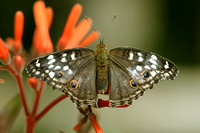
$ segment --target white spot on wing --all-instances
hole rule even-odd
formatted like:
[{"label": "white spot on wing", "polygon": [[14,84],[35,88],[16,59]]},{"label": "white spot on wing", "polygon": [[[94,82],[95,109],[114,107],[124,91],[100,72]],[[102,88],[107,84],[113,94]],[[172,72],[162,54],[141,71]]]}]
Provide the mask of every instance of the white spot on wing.
[{"label": "white spot on wing", "polygon": [[157,60],[157,57],[155,55],[151,55],[151,58],[155,60]]},{"label": "white spot on wing", "polygon": [[157,73],[154,71],[150,71],[150,72],[153,78]]},{"label": "white spot on wing", "polygon": [[51,59],[47,64],[49,65],[55,62],[56,60],[55,59]]},{"label": "white spot on wing", "polygon": [[53,78],[55,74],[52,70],[49,74],[50,78]]},{"label": "white spot on wing", "polygon": [[157,62],[151,58],[151,59],[148,60],[153,64],[157,65]]},{"label": "white spot on wing", "polygon": [[50,55],[46,58],[49,60],[53,59],[55,57],[52,55]]},{"label": "white spot on wing", "polygon": [[168,73],[164,73],[165,78],[166,78],[170,75]]},{"label": "white spot on wing", "polygon": [[55,65],[50,65],[49,68],[53,68],[54,66]]},{"label": "white spot on wing", "polygon": [[67,55],[67,53],[65,53],[61,56],[66,57]]},{"label": "white spot on wing", "polygon": [[142,67],[138,65],[137,67],[136,65],[136,68],[138,71],[142,71]]},{"label": "white spot on wing", "polygon": [[172,75],[173,75],[172,71],[169,71],[169,74]]},{"label": "white spot on wing", "polygon": [[69,69],[69,67],[68,66],[64,66],[63,69],[65,71]]},{"label": "white spot on wing", "polygon": [[46,73],[49,73],[49,70],[45,70]]},{"label": "white spot on wing", "polygon": [[164,64],[165,69],[168,69],[169,67],[168,61],[167,60],[165,66]]},{"label": "white spot on wing", "polygon": [[54,86],[55,86],[55,82],[50,83]]},{"label": "white spot on wing", "polygon": [[44,77],[45,76],[43,72],[41,76],[42,77]]},{"label": "white spot on wing", "polygon": [[69,76],[70,75],[73,73],[71,69],[69,69],[68,72]]},{"label": "white spot on wing", "polygon": [[150,84],[146,84],[142,86],[142,87],[146,89],[150,87]]},{"label": "white spot on wing", "polygon": [[56,88],[61,88],[62,86],[58,84],[57,83]]},{"label": "white spot on wing", "polygon": [[129,55],[128,59],[131,60],[133,60],[134,55],[132,51],[129,53]]},{"label": "white spot on wing", "polygon": [[142,53],[139,52],[138,54],[137,52],[138,56],[142,56]]},{"label": "white spot on wing", "polygon": [[76,59],[74,50],[71,55],[71,59],[74,60]]},{"label": "white spot on wing", "polygon": [[138,60],[139,62],[143,62],[141,61],[145,60],[141,57],[139,57]]},{"label": "white spot on wing", "polygon": [[150,66],[154,69],[157,69],[156,65],[153,64],[153,65]]},{"label": "white spot on wing", "polygon": [[37,63],[36,66],[39,67],[40,67],[40,63]]},{"label": "white spot on wing", "polygon": [[58,81],[58,79],[57,78],[53,78],[53,81]]},{"label": "white spot on wing", "polygon": [[150,70],[151,68],[147,65],[145,65],[144,68]]},{"label": "white spot on wing", "polygon": [[60,66],[57,66],[53,69],[56,70],[57,70],[61,68]]},{"label": "white spot on wing", "polygon": [[39,75],[40,73],[40,71],[36,71],[35,74],[35,75]]},{"label": "white spot on wing", "polygon": [[62,58],[61,61],[62,62],[67,62],[66,58]]}]

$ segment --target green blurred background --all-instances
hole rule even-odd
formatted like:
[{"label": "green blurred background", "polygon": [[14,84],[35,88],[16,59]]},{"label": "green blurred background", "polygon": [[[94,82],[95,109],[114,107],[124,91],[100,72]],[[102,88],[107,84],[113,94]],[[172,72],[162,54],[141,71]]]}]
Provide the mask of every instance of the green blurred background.
[{"label": "green blurred background", "polygon": [[[114,14],[119,14],[106,35],[104,42],[108,44],[108,48],[111,49],[120,46],[130,46],[157,53],[172,60],[178,67],[180,71],[179,75],[173,82],[169,81],[163,81],[156,85],[152,91],[147,91],[145,96],[136,101],[129,108],[119,109],[104,108],[97,110],[101,127],[107,133],[119,133],[123,132],[130,133],[134,132],[137,133],[167,133],[171,132],[176,133],[181,133],[186,132],[195,133],[200,132],[200,42],[200,1],[196,0],[189,1],[169,0],[55,0],[46,0],[46,5],[52,7],[54,11],[54,16],[52,26],[50,30],[51,39],[55,45],[62,32],[65,22],[72,7],[75,3],[79,3],[83,5],[83,10],[81,18],[88,16],[92,18],[95,28],[100,31],[101,35],[105,32],[108,26],[113,18]],[[9,0],[5,1],[1,0],[0,7],[0,37],[5,38],[13,35],[13,21],[14,13],[18,10],[23,10],[25,17],[25,23],[23,41],[25,49],[29,51],[32,41],[32,37],[35,25],[32,10],[32,6],[35,0]],[[72,128],[77,122],[79,114],[74,104],[69,100],[64,100],[54,108],[37,123],[35,132],[40,133],[44,132],[55,133],[62,130],[68,133],[73,132]],[[5,79],[5,83],[0,85],[0,109],[18,92],[15,80],[7,72],[1,71],[0,78]],[[42,108],[62,93],[54,90],[47,86],[42,98],[40,108]],[[24,123],[25,120],[22,109],[12,130],[13,133],[23,132],[25,127]],[[27,87],[26,92],[30,104],[33,100],[33,91],[27,85],[26,81],[24,81]],[[96,42],[88,47],[95,49]],[[26,79],[27,75],[24,71],[24,76]]]}]

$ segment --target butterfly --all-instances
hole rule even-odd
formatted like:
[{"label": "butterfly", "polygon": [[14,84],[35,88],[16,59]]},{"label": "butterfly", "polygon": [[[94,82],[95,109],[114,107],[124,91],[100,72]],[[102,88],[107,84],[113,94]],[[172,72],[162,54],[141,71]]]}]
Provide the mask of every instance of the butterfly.
[{"label": "butterfly", "polygon": [[87,48],[74,48],[48,54],[32,60],[27,66],[26,69],[29,75],[38,79],[45,81],[50,86],[54,89],[60,90],[67,95],[69,99],[76,103],[78,107],[85,105],[90,105],[96,107],[98,107],[97,103],[98,99],[98,94],[104,94],[107,92],[109,96],[109,105],[113,107],[125,105],[131,105],[132,101],[137,99],[144,94],[145,91],[152,88],[159,80],[172,80],[178,75],[178,70],[176,66],[169,60],[154,53],[148,52],[141,50],[133,48],[127,47],[122,47],[113,49],[108,52],[107,45],[102,42],[96,45],[98,46],[96,52]]}]

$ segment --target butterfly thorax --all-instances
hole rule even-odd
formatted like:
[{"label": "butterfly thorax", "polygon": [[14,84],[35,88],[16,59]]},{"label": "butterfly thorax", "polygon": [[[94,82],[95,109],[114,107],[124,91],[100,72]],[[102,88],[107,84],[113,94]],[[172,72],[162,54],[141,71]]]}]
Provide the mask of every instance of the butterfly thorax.
[{"label": "butterfly thorax", "polygon": [[97,76],[96,81],[96,88],[99,93],[105,93],[107,89],[108,83],[108,56],[107,45],[102,42],[100,42],[100,43],[96,45],[97,50],[96,51],[96,78]]}]

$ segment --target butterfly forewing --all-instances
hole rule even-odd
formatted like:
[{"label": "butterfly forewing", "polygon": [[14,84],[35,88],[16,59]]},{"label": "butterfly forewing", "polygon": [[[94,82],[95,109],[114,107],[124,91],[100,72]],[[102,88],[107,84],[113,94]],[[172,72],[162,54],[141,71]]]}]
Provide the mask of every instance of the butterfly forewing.
[{"label": "butterfly forewing", "polygon": [[[122,83],[122,81],[127,80],[129,81],[133,80],[136,85],[136,86],[133,91],[135,92],[128,91],[129,99],[134,99],[140,95],[142,95],[145,90],[152,88],[154,84],[158,82],[160,80],[169,79],[173,80],[177,74],[178,70],[176,66],[170,61],[156,54],[140,50],[133,48],[117,48],[110,51],[109,59],[111,63],[110,64],[110,83],[109,81],[111,93],[112,92],[114,92],[119,91],[118,87],[115,86],[116,82],[115,83],[116,80]],[[119,103],[119,101],[121,101],[122,105],[128,101],[126,97],[126,99],[123,103],[122,97],[117,100],[117,98],[114,94],[110,93],[110,103],[113,106],[121,105]],[[121,93],[120,95],[121,95],[127,91],[125,85],[120,89]],[[129,79],[124,76],[120,76],[123,75],[129,75]],[[129,83],[127,82],[126,84],[130,84],[130,81]],[[129,86],[129,89],[133,87]],[[139,89],[140,91],[137,90]]]},{"label": "butterfly forewing", "polygon": [[[66,93],[72,101],[76,103],[79,107],[80,106],[85,103],[89,104],[90,105],[95,105],[96,103],[96,99],[95,78],[95,58],[94,51],[84,48],[75,48],[73,49],[65,50],[53,53],[48,54],[33,60],[27,65],[26,69],[30,76],[35,77],[44,81],[54,89],[58,89],[61,90]],[[72,79],[76,81],[78,85],[75,89],[71,87],[70,86],[70,81],[72,81]],[[87,65],[90,64],[90,66]],[[82,76],[81,74],[82,71]],[[86,81],[88,82],[83,82]]]}]

